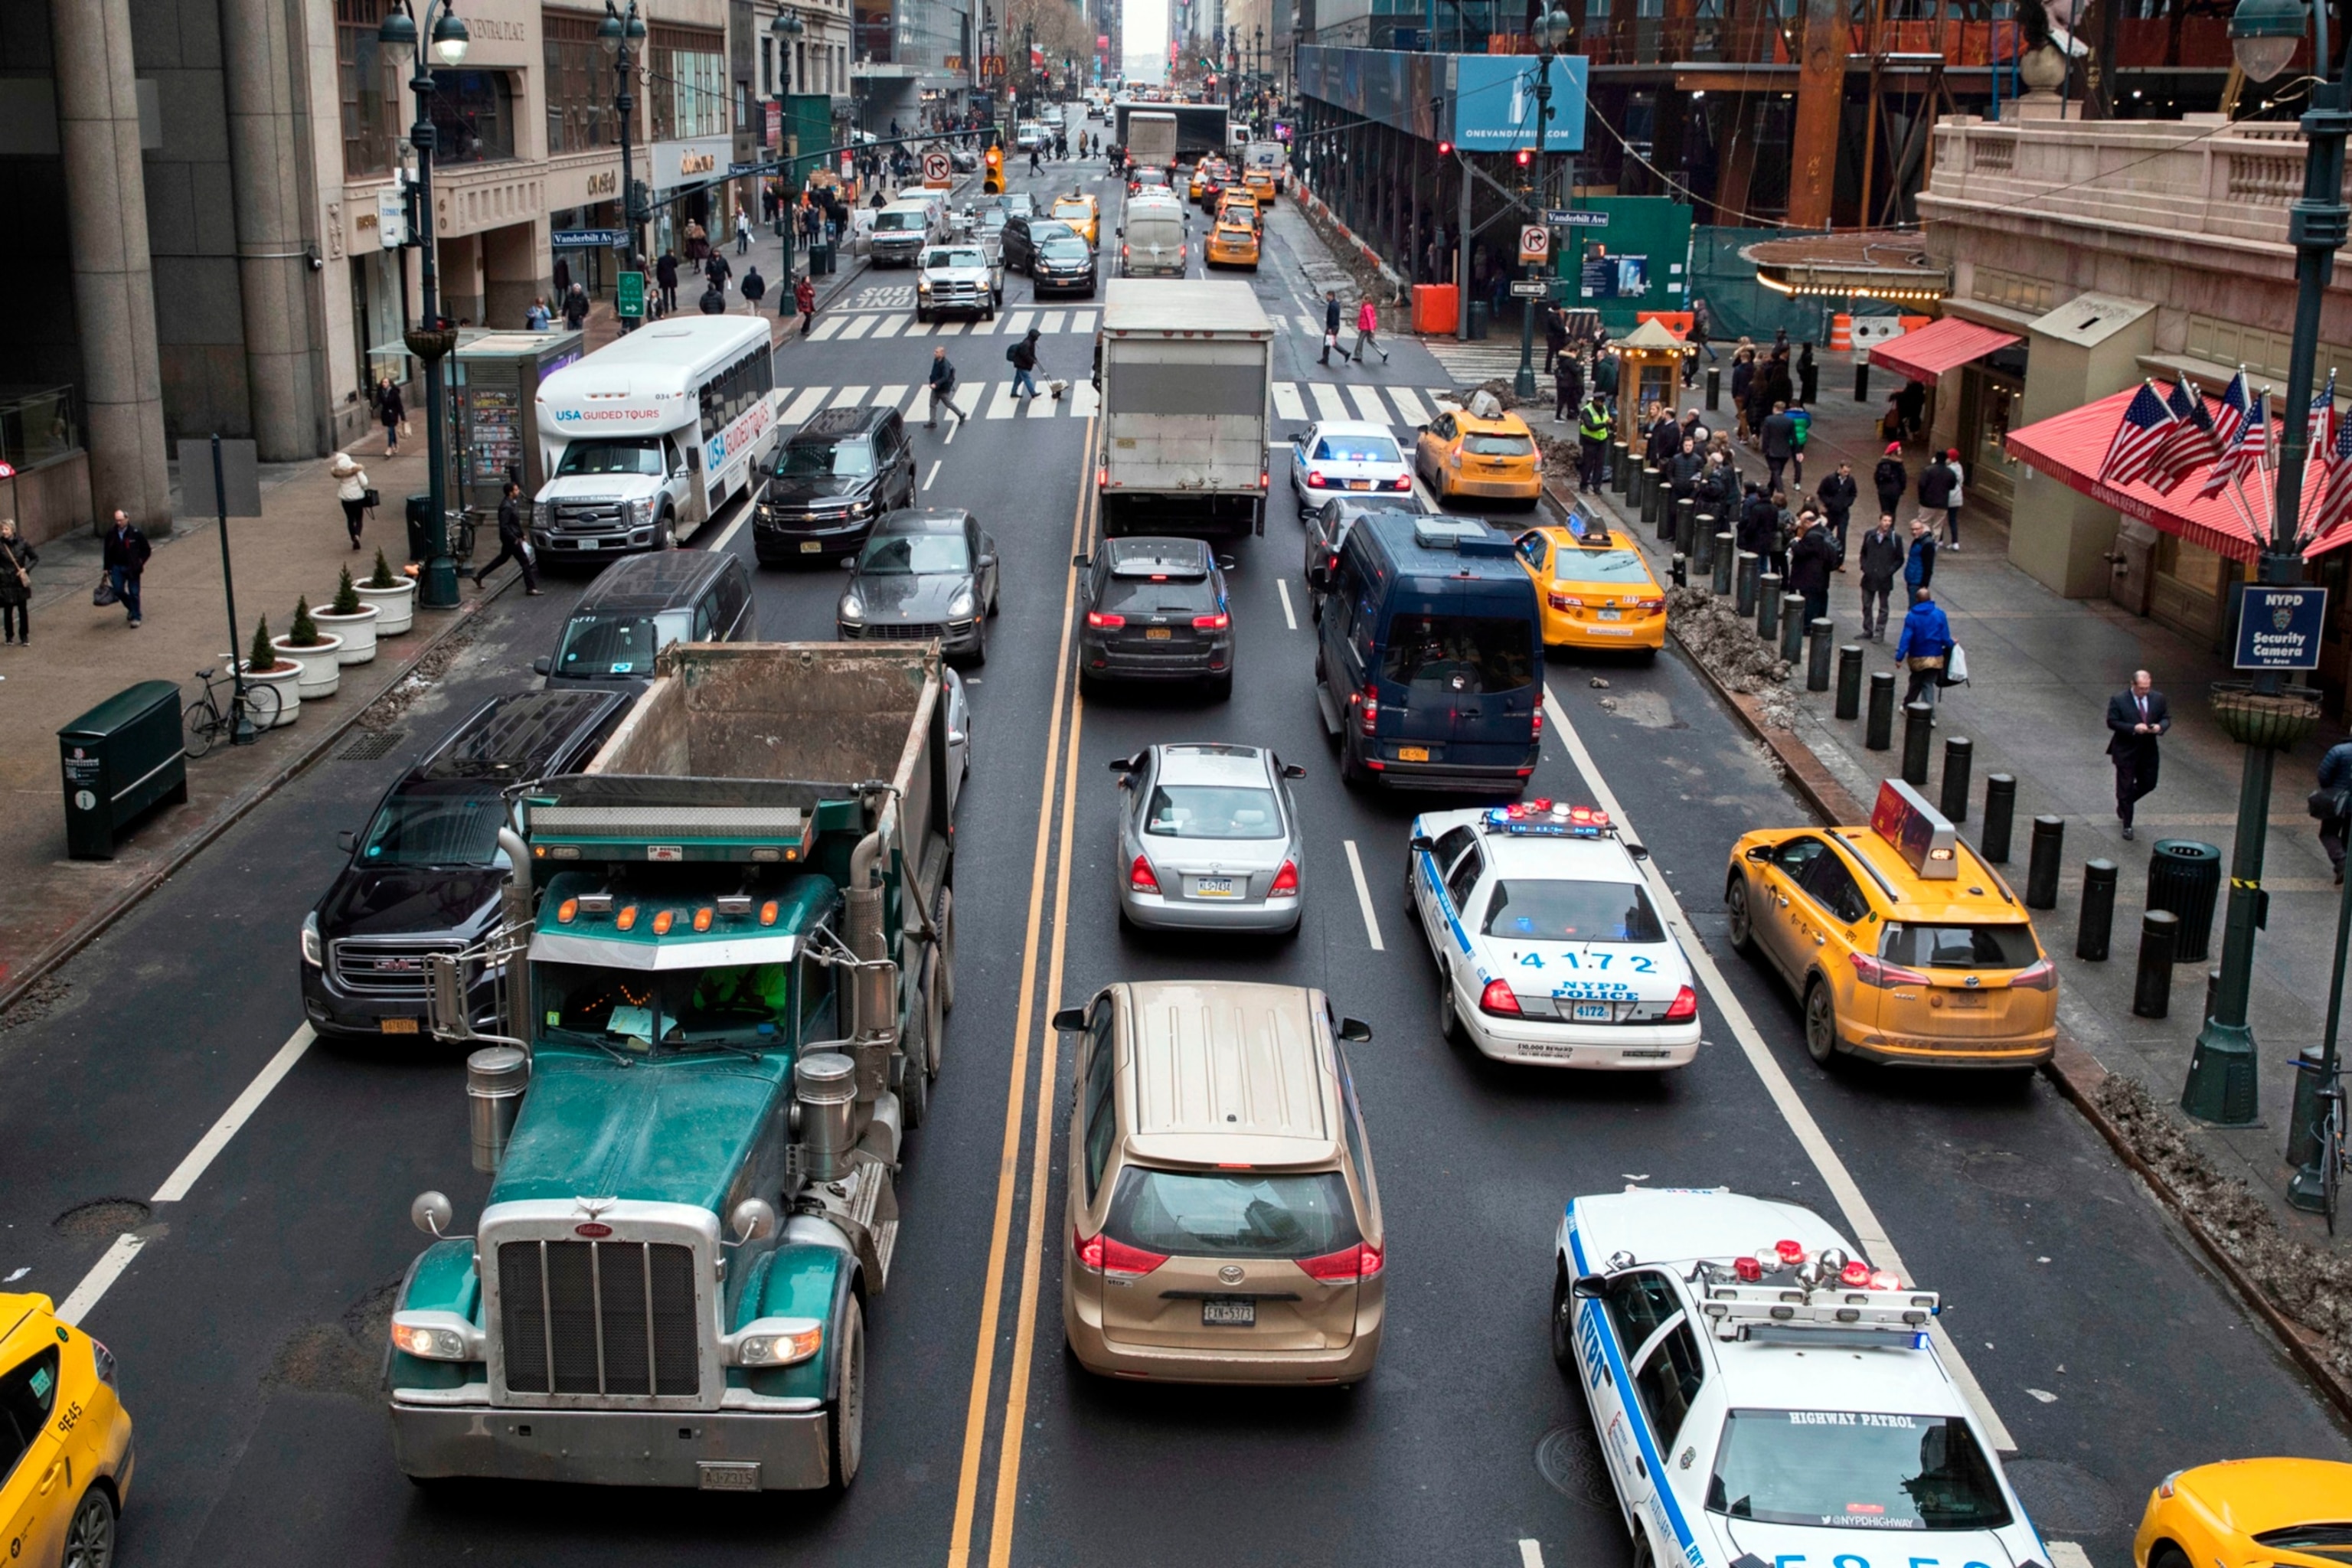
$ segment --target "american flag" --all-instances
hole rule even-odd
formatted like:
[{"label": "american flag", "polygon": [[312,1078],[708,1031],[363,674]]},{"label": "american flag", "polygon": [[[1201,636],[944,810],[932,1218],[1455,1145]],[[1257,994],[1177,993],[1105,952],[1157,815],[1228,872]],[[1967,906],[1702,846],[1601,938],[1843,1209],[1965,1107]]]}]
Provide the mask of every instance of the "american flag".
[{"label": "american flag", "polygon": [[2221,447],[2225,451],[2233,445],[2245,424],[2252,399],[2244,371],[2242,366],[2222,395],[2220,407],[2215,416],[2215,434]]},{"label": "american flag", "polygon": [[2318,504],[2309,513],[2313,521],[2306,533],[2315,538],[2344,521],[2352,509],[2352,420],[2338,420],[2336,437],[2330,448],[2321,455],[2322,475],[2309,487]]},{"label": "american flag", "polygon": [[2168,403],[2176,419],[2153,462],[2147,483],[2160,493],[2168,495],[2199,468],[2221,456],[2221,447],[2201,394],[2184,379],[2177,381]]},{"label": "american flag", "polygon": [[2325,461],[2328,460],[2335,423],[2336,373],[2332,368],[2326,386],[2314,396],[2310,405],[2307,430],[2306,451]]},{"label": "american flag", "polygon": [[2124,412],[2097,474],[2100,482],[2120,486],[2146,479],[2178,418],[2150,382],[2147,380]]},{"label": "american flag", "polygon": [[2254,470],[2268,449],[2269,424],[2265,394],[2256,394],[2236,421],[2238,427],[2225,446],[2222,455],[2214,464],[2200,491],[2200,498],[2209,499],[2221,493],[2232,480]]}]

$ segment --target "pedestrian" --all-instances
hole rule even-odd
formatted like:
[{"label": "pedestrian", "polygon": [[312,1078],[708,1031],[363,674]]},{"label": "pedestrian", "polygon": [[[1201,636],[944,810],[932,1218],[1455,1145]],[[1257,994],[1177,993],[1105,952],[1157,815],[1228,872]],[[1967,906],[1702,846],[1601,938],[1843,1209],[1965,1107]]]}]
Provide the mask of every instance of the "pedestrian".
[{"label": "pedestrian", "polygon": [[751,237],[751,226],[746,210],[739,204],[735,209],[734,225],[738,256],[747,255]]},{"label": "pedestrian", "polygon": [[1821,516],[1809,510],[1801,519],[1801,535],[1790,550],[1786,589],[1804,595],[1806,626],[1827,616],[1830,577],[1837,558],[1837,550]]},{"label": "pedestrian", "polygon": [[575,280],[563,297],[562,312],[568,330],[578,331],[583,328],[591,309],[589,298],[583,287]]},{"label": "pedestrian", "polygon": [[1841,459],[1836,471],[1821,481],[1816,492],[1836,545],[1837,562],[1836,570],[1843,571],[1846,558],[1849,519],[1858,493],[1850,461]]},{"label": "pedestrian", "polygon": [[1736,530],[1740,517],[1741,488],[1739,475],[1727,448],[1727,438],[1719,433],[1709,447],[1707,473],[1701,486],[1700,513],[1709,521],[1704,525],[1709,533]]},{"label": "pedestrian", "polygon": [[1819,368],[1815,362],[1813,344],[1809,341],[1801,349],[1796,366],[1799,399],[1801,404],[1808,405],[1817,400]]},{"label": "pedestrian", "polygon": [[1667,483],[1672,502],[1676,503],[1687,499],[1696,501],[1698,482],[1706,471],[1706,460],[1699,453],[1697,441],[1685,435],[1681,441],[1679,449],[1670,455],[1662,468],[1662,477]]},{"label": "pedestrian", "polygon": [[1744,486],[1744,497],[1736,530],[1736,541],[1739,550],[1764,561],[1777,552],[1779,537],[1778,513],[1758,484],[1750,482]]},{"label": "pedestrian", "polygon": [[1678,450],[1683,434],[1668,407],[1653,404],[1653,414],[1644,449],[1647,463],[1663,470],[1667,459]]},{"label": "pedestrian", "polygon": [[957,374],[943,346],[936,347],[927,383],[929,397],[925,428],[936,427],[939,410],[943,406],[955,415],[960,426],[970,416],[953,402],[952,394],[957,383]]},{"label": "pedestrian", "polygon": [[755,314],[766,291],[766,283],[754,263],[747,267],[746,274],[740,285],[740,290],[751,312]]},{"label": "pedestrian", "polygon": [[[2115,769],[2116,813],[2122,823],[2122,837],[2128,841],[2134,837],[2135,804],[2157,788],[2160,764],[2160,739],[2170,728],[2169,707],[2163,694],[2153,689],[2149,671],[2135,670],[2128,689],[2109,697],[2105,722],[2111,735],[2106,750]],[[2340,848],[2335,856],[2340,870]]]},{"label": "pedestrian", "polygon": [[1329,353],[1338,346],[1341,315],[1335,290],[1327,290],[1326,299],[1323,350],[1318,363],[1328,366]]},{"label": "pedestrian", "polygon": [[803,337],[806,337],[813,329],[816,305],[816,297],[813,280],[804,273],[795,282],[793,292],[793,305],[801,317]]},{"label": "pedestrian", "polygon": [[1894,657],[1907,668],[1910,676],[1903,706],[1924,700],[1933,705],[1939,691],[1952,646],[1948,623],[1928,587],[1921,586],[1912,592],[1910,606],[1898,638]]},{"label": "pedestrian", "polygon": [[1033,401],[1038,391],[1035,375],[1038,361],[1039,329],[1032,327],[1023,338],[1008,348],[1005,358],[1014,366],[1013,395]]},{"label": "pedestrian", "polygon": [[370,489],[369,479],[363,468],[346,453],[337,452],[331,461],[329,474],[337,480],[337,496],[343,512],[352,548],[355,552],[361,550],[363,515]]},{"label": "pedestrian", "polygon": [[537,296],[526,312],[526,330],[531,331],[546,331],[551,327],[552,316],[543,296]]},{"label": "pedestrian", "polygon": [[1913,591],[1931,585],[1937,551],[1937,541],[1932,526],[1924,517],[1915,517],[1911,524],[1910,538],[1904,567],[1904,574],[1906,590]]},{"label": "pedestrian", "polygon": [[1555,401],[1554,424],[1565,424],[1570,411],[1578,408],[1583,400],[1583,376],[1575,358],[1563,351],[1555,359],[1552,369],[1555,384]]},{"label": "pedestrian", "polygon": [[1770,491],[1769,499],[1774,516],[1776,547],[1768,563],[1769,570],[1781,577],[1785,589],[1788,568],[1789,552],[1798,534],[1797,521],[1790,510],[1784,491],[1776,489]]},{"label": "pedestrian", "polygon": [[1736,351],[1732,368],[1730,394],[1735,410],[1738,413],[1739,433],[1744,442],[1753,435],[1747,419],[1748,395],[1755,374],[1754,353],[1752,347],[1744,343]]},{"label": "pedestrian", "polygon": [[131,522],[124,511],[118,509],[112,513],[112,523],[103,543],[102,564],[117,601],[125,608],[129,626],[137,627],[142,624],[140,586],[144,566],[152,555],[152,547],[142,531]]},{"label": "pedestrian", "polygon": [[698,312],[707,315],[717,315],[725,313],[727,307],[726,296],[719,282],[714,279],[709,280],[698,301]]},{"label": "pedestrian", "polygon": [[1378,308],[1369,294],[1360,300],[1356,318],[1356,339],[1350,360],[1360,363],[1367,349],[1377,352],[1385,364],[1390,359],[1389,352],[1377,342],[1376,335],[1379,325]]},{"label": "pedestrian", "polygon": [[1863,536],[1858,552],[1858,560],[1863,616],[1863,636],[1868,640],[1882,642],[1893,584],[1906,566],[1906,546],[1895,534],[1894,515],[1882,512],[1875,526]]},{"label": "pedestrian", "polygon": [[385,455],[388,458],[397,456],[398,443],[405,418],[404,405],[397,384],[387,374],[381,383],[378,398],[379,416],[385,430]]},{"label": "pedestrian", "polygon": [[1760,448],[1768,468],[1767,484],[1776,489],[1781,486],[1784,471],[1794,451],[1793,436],[1796,422],[1790,416],[1786,403],[1776,402],[1761,423],[1759,433]]},{"label": "pedestrian", "polygon": [[732,277],[734,271],[723,253],[714,248],[709,254],[703,269],[709,285],[723,290]]},{"label": "pedestrian", "polygon": [[1563,310],[1555,303],[1547,303],[1543,310],[1546,342],[1545,374],[1550,374],[1565,354],[1569,339],[1568,328]]},{"label": "pedestrian", "polygon": [[1964,500],[1964,471],[1958,448],[1948,448],[1942,465],[1950,475],[1950,486],[1946,503],[1946,519],[1948,531],[1948,547],[1956,552],[1959,551],[1959,518]]},{"label": "pedestrian", "polygon": [[656,261],[655,269],[662,307],[665,311],[673,311],[677,309],[679,271],[678,259],[673,252],[666,248]]},{"label": "pedestrian", "polygon": [[540,595],[535,572],[535,550],[529,535],[529,511],[520,498],[520,485],[513,480],[506,481],[496,518],[500,553],[472,574],[476,587],[481,587],[487,574],[511,559],[518,564],[527,596]]},{"label": "pedestrian", "polygon": [[1593,390],[1597,395],[1614,404],[1620,387],[1620,365],[1617,353],[1606,344],[1605,338],[1596,333],[1592,374]]},{"label": "pedestrian", "polygon": [[37,563],[37,551],[19,534],[15,519],[0,519],[0,632],[5,632],[0,642],[29,647],[30,573]]},{"label": "pedestrian", "polygon": [[1803,465],[1810,435],[1811,413],[1802,404],[1791,405],[1788,411],[1788,416],[1791,422],[1790,437],[1790,471],[1794,487],[1801,489],[1803,482]]},{"label": "pedestrian", "polygon": [[1880,511],[1893,514],[1899,513],[1905,497],[1909,488],[1909,479],[1899,441],[1890,441],[1874,469],[1874,484]]},{"label": "pedestrian", "polygon": [[1600,490],[1604,483],[1605,468],[1612,434],[1612,420],[1607,405],[1597,391],[1583,405],[1580,416],[1580,485],[1582,491],[1591,492]]},{"label": "pedestrian", "polygon": [[[2332,863],[2336,884],[2342,884],[2348,831],[2352,831],[2352,739],[2334,744],[2324,755],[2318,766],[2315,789],[2310,798],[2311,813],[2320,819],[2319,838]],[[5,549],[7,524],[0,524],[0,549]]]},{"label": "pedestrian", "polygon": [[1921,510],[1920,515],[1932,533],[1948,517],[1957,517],[1949,500],[1956,488],[1953,468],[1931,453],[1930,460],[1923,469],[1916,482],[1916,495]]},{"label": "pedestrian", "polygon": [[1693,297],[1692,305],[1692,324],[1688,339],[1693,346],[1692,364],[1695,373],[1697,353],[1704,353],[1710,363],[1719,363],[1719,356],[1711,346],[1711,308],[1703,298]]},{"label": "pedestrian", "polygon": [[1907,437],[1923,435],[1924,410],[1927,390],[1923,383],[1909,380],[1895,395],[1895,401],[1903,432]]},{"label": "pedestrian", "polygon": [[572,283],[572,276],[567,258],[560,253],[555,258],[552,270],[552,284],[559,300],[567,294]]}]

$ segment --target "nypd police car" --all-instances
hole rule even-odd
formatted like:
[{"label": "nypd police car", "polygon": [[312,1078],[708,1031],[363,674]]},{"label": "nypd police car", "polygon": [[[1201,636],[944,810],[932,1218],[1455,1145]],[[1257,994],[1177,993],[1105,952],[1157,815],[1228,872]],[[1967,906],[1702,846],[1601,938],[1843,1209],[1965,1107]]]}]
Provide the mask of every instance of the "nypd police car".
[{"label": "nypd police car", "polygon": [[1466,1039],[1488,1058],[1528,1064],[1607,1069],[1665,1068],[1690,1063],[1700,1043],[1697,1001],[1688,963],[1653,903],[1635,859],[1644,852],[1622,841],[1604,811],[1537,798],[1512,805],[1422,814],[1412,826],[1407,893],[1440,970],[1440,1026],[1449,1040]]},{"label": "nypd police car", "polygon": [[1554,1359],[1580,1384],[1640,1566],[1681,1563],[1695,1568],[2037,1568],[2052,1561],[1928,1335],[1939,1297],[1865,1261],[1822,1219],[1801,1206],[1728,1192],[1633,1188],[1570,1201],[1559,1231],[1550,1337]]}]

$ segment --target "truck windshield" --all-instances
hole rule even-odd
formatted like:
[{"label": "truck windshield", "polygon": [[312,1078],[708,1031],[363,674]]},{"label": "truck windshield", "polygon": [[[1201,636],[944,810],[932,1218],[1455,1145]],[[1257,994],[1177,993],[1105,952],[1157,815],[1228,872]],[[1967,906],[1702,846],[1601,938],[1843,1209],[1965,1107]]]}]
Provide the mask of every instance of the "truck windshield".
[{"label": "truck windshield", "polygon": [[592,1043],[640,1055],[779,1047],[789,1041],[792,1017],[791,963],[771,963],[647,973],[578,964],[535,964],[543,1026],[552,1035],[587,1036]]},{"label": "truck windshield", "polygon": [[640,475],[660,478],[665,471],[659,438],[638,439],[574,441],[567,445],[557,469],[558,477],[579,475]]},{"label": "truck windshield", "polygon": [[1738,1519],[1797,1525],[1893,1531],[1988,1531],[2008,1525],[2011,1515],[1991,1467],[1964,1420],[1953,1416],[1795,1410],[1734,1410],[1727,1418],[1706,1501],[1708,1510]]},{"label": "truck windshield", "polygon": [[877,217],[876,230],[885,232],[919,230],[924,226],[921,214],[885,211]]},{"label": "truck windshield", "polygon": [[985,265],[982,253],[977,248],[934,248],[927,253],[924,264],[927,268],[980,268]]},{"label": "truck windshield", "polygon": [[1382,668],[1383,679],[1414,687],[1463,693],[1517,691],[1533,681],[1534,645],[1528,623],[1513,619],[1442,616],[1399,615],[1391,620]]},{"label": "truck windshield", "polygon": [[463,794],[435,794],[429,784],[415,793],[402,793],[386,801],[368,827],[356,859],[363,867],[488,866],[497,856],[497,833],[505,821],[503,803],[499,796],[472,791]]},{"label": "truck windshield", "polygon": [[633,678],[651,675],[655,655],[670,643],[686,639],[690,626],[686,611],[653,613],[589,613],[576,615],[567,626],[553,671],[560,676]]}]

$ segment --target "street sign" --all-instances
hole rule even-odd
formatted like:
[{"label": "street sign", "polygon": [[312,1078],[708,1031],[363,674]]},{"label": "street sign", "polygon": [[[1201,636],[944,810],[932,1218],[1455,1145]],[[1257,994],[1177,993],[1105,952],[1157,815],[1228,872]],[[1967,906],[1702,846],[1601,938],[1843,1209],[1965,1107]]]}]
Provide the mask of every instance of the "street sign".
[{"label": "street sign", "polygon": [[178,442],[183,491],[180,514],[194,517],[220,517],[257,518],[263,516],[256,443],[253,439],[220,439],[221,486],[215,489],[212,439],[194,438]]},{"label": "street sign", "polygon": [[616,279],[615,309],[617,316],[625,320],[643,319],[646,303],[646,276],[642,271],[625,270],[618,273]]},{"label": "street sign", "polygon": [[923,159],[923,174],[927,184],[945,187],[952,184],[952,169],[949,154],[941,150],[925,153]]},{"label": "street sign", "polygon": [[1523,263],[1538,263],[1549,259],[1550,237],[1549,228],[1540,225],[1528,225],[1521,227],[1519,234],[1519,260]]},{"label": "street sign", "polygon": [[2317,668],[2326,612],[2326,588],[2314,585],[2275,586],[2251,584],[2242,590],[2235,659],[2237,668],[2281,671],[2308,671]]},{"label": "street sign", "polygon": [[1610,216],[1607,212],[1579,209],[1549,209],[1544,214],[1545,223],[1553,226],[1585,227],[1601,228],[1609,226]]},{"label": "street sign", "polygon": [[402,184],[396,180],[392,185],[377,193],[377,223],[380,245],[384,248],[394,248],[405,245],[409,239],[404,195]]},{"label": "street sign", "polygon": [[617,247],[625,243],[625,231],[615,228],[556,229],[551,236],[551,247],[556,248],[602,248]]},{"label": "street sign", "polygon": [[1509,291],[1512,298],[1540,299],[1547,296],[1549,286],[1547,279],[1515,279],[1510,281]]}]

